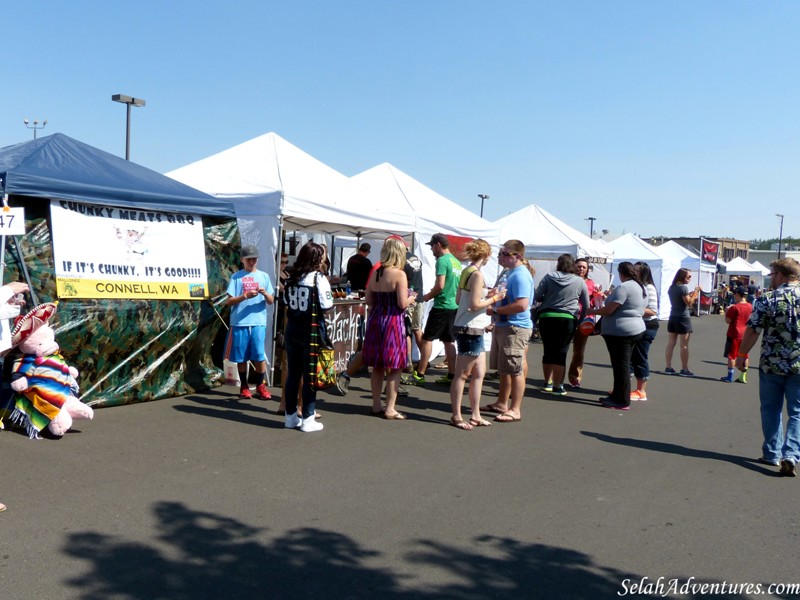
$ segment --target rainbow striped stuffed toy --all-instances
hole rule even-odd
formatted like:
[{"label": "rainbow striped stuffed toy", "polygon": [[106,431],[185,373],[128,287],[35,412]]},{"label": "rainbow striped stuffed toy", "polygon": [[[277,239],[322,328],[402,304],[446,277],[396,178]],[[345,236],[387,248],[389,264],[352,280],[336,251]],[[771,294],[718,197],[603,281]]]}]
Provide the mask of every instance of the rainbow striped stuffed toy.
[{"label": "rainbow striped stuffed toy", "polygon": [[72,427],[73,419],[93,419],[93,410],[78,399],[77,369],[69,366],[59,352],[59,346],[55,341],[55,334],[48,321],[56,311],[57,303],[46,303],[38,306],[17,320],[12,331],[12,347],[18,348],[22,354],[14,362],[10,386],[15,392],[15,407],[10,418],[11,422],[25,429],[31,438],[40,438],[39,434],[46,426],[52,434],[60,437]]}]

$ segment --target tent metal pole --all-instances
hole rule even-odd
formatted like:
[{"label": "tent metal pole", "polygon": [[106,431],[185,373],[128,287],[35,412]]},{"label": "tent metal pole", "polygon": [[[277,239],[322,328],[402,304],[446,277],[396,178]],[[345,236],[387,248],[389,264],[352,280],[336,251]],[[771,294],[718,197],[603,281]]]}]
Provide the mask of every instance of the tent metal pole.
[{"label": "tent metal pole", "polygon": [[32,284],[30,276],[22,254],[21,248],[16,236],[11,236],[16,248],[21,267],[25,280],[29,287],[29,290],[34,307],[39,305],[39,301]]},{"label": "tent metal pole", "polygon": [[2,242],[0,248],[0,286],[4,285],[4,278],[6,263],[5,264],[6,241],[6,237],[4,234],[2,237]]},{"label": "tent metal pole", "polygon": [[280,283],[280,260],[284,245],[284,223],[282,215],[279,221],[278,237],[276,247],[276,252],[275,263],[277,266],[275,270],[275,284],[276,296],[273,305],[273,319],[270,362],[267,374],[268,382],[269,387],[273,387],[274,379],[276,340],[278,329],[278,305],[280,293],[278,290]]}]

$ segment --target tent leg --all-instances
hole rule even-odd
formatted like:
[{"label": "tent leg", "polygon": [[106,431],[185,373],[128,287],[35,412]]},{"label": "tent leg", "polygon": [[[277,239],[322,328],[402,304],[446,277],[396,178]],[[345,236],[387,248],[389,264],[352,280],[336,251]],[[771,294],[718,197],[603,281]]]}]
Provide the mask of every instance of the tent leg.
[{"label": "tent leg", "polygon": [[39,305],[39,301],[34,288],[33,288],[28,270],[24,260],[19,242],[16,236],[12,236],[23,273],[25,280],[29,287],[29,290],[34,307]]},{"label": "tent leg", "polygon": [[280,293],[278,290],[280,283],[280,260],[284,247],[284,224],[281,218],[279,227],[276,248],[276,257],[275,264],[277,265],[275,275],[276,279],[275,283],[276,295],[274,306],[273,315],[271,350],[269,367],[267,370],[267,381],[269,386],[273,388],[274,379],[275,359],[276,339],[278,328],[278,316],[277,303],[281,301],[279,299]]}]

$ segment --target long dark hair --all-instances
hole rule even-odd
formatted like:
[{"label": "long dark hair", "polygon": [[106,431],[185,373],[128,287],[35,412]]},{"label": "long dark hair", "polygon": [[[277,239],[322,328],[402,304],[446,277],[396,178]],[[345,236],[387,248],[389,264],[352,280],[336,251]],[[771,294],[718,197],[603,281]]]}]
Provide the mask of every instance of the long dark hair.
[{"label": "long dark hair", "polygon": [[639,277],[633,264],[628,261],[623,261],[618,266],[618,272],[622,277],[623,275],[627,278],[633,280],[641,287],[644,298],[648,297],[646,291]]},{"label": "long dark hair", "polygon": [[319,271],[325,256],[325,252],[324,247],[310,240],[300,249],[288,282],[289,285],[296,285],[307,274]]},{"label": "long dark hair", "polygon": [[654,280],[652,276],[652,272],[647,262],[639,261],[634,266],[638,268],[639,282],[645,285],[651,285],[655,286]]},{"label": "long dark hair", "polygon": [[672,285],[685,284],[687,281],[687,276],[692,272],[688,269],[684,268],[679,268],[673,280]]}]

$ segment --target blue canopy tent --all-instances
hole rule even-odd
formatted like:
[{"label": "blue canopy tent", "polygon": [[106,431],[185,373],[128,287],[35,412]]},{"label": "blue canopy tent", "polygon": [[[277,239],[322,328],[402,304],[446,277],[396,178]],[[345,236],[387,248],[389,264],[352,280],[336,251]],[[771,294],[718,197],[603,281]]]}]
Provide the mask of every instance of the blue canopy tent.
[{"label": "blue canopy tent", "polygon": [[[224,376],[208,350],[219,340],[223,325],[216,312],[223,312],[227,280],[238,267],[239,236],[233,203],[225,199],[215,198],[161,174],[63,135],[56,134],[0,149],[0,189],[9,196],[9,205],[25,207],[26,233],[6,248],[6,271],[2,280],[29,280],[33,302],[60,301],[54,325],[64,358],[80,371],[81,399],[92,406],[110,406],[177,396],[221,384]],[[78,299],[57,297],[50,220],[50,199],[73,200],[98,205],[202,216],[209,296],[207,300]]]},{"label": "blue canopy tent", "polygon": [[186,212],[219,217],[235,217],[233,204],[227,200],[216,198],[140,165],[95,148],[62,134],[55,134],[38,139],[0,149],[0,177],[5,194],[44,198],[65,198],[100,204],[172,212]]}]

